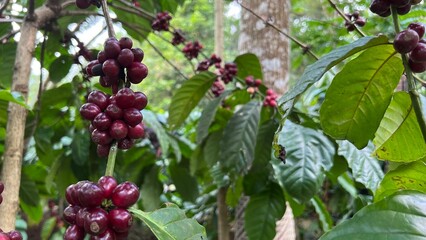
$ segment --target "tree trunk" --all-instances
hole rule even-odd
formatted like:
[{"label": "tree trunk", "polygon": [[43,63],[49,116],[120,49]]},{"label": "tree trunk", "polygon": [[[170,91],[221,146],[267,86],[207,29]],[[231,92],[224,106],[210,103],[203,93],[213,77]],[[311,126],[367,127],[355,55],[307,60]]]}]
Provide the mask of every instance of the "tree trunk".
[{"label": "tree trunk", "polygon": [[[21,106],[10,102],[8,110],[8,118],[6,130],[6,135],[4,156],[1,180],[5,184],[5,189],[3,195],[3,202],[0,206],[0,228],[6,232],[15,229],[16,216],[19,208],[19,194],[24,143],[24,136],[27,110]],[[59,4],[53,5],[53,0],[50,7],[42,6],[36,10],[33,20],[25,19],[21,27],[21,35],[17,47],[12,84],[12,91],[20,92],[25,99],[27,99],[29,79],[31,68],[31,63],[35,46],[36,35],[38,28],[49,20],[55,17],[59,14],[58,8],[52,9]]]},{"label": "tree trunk", "polygon": [[[263,69],[263,82],[267,87],[272,89],[280,96],[288,90],[289,73],[290,65],[290,48],[289,39],[275,30],[265,24],[265,21],[270,22],[286,32],[290,32],[289,30],[290,0],[271,0],[267,1],[261,0],[251,0],[247,1],[242,1],[242,4],[264,19],[261,20],[248,11],[243,9],[240,23],[241,29],[239,40],[239,49],[240,53],[246,53],[248,52],[256,54],[259,58]],[[277,222],[276,230],[277,234],[275,239],[284,240],[292,240],[296,239],[296,234],[295,221],[290,206],[287,204],[286,212],[281,220]],[[245,208],[248,202],[247,197],[243,196],[237,209]],[[241,232],[241,229],[237,229],[238,236],[238,240],[247,239],[244,233]],[[237,222],[244,222],[244,214],[237,214]],[[237,224],[237,228],[244,227]]]}]

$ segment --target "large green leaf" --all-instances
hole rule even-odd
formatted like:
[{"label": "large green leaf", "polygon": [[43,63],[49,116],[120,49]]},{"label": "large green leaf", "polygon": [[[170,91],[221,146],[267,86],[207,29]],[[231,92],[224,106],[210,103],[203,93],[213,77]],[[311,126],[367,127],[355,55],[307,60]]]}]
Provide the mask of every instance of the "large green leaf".
[{"label": "large green leaf", "polygon": [[146,109],[142,111],[144,118],[144,123],[155,131],[155,135],[156,134],[160,144],[163,156],[167,156],[168,151],[170,146],[169,137],[166,131],[161,123],[159,122],[155,113]]},{"label": "large green leaf", "polygon": [[203,72],[199,74],[194,76],[188,80],[183,83],[181,87],[177,90],[172,99],[169,109],[169,117],[168,122],[171,128],[174,129],[178,128],[185,120],[193,109],[199,102],[210,88],[217,76],[210,72]]},{"label": "large green leaf", "polygon": [[404,164],[386,174],[380,184],[375,194],[375,201],[378,201],[396,192],[403,190],[415,190],[426,194],[426,178],[425,180],[426,172],[426,163],[423,161],[419,161],[406,164]]},{"label": "large green leaf", "polygon": [[252,101],[245,105],[234,114],[225,128],[221,143],[220,162],[228,171],[239,173],[247,171],[253,160],[256,141],[256,137],[259,125],[260,113],[261,106],[260,102]]},{"label": "large green leaf", "polygon": [[78,165],[82,166],[89,161],[90,145],[90,140],[89,133],[86,131],[77,131],[79,132],[75,132],[71,145],[72,151],[72,157],[74,162]]},{"label": "large green leaf", "polygon": [[57,58],[50,64],[49,71],[49,79],[53,82],[58,82],[62,80],[69,72],[71,67],[74,62],[73,56],[69,55],[63,55],[58,58]]},{"label": "large green leaf", "polygon": [[376,147],[375,153],[378,158],[391,161],[402,162],[409,162],[418,160],[426,157],[426,145],[418,122],[417,121],[416,114],[413,108],[409,94],[405,92],[396,92],[390,104],[376,133],[376,135],[373,141]]},{"label": "large green leaf", "polygon": [[426,239],[426,209],[426,195],[415,191],[403,191],[370,205],[366,206],[353,216],[353,218],[340,224],[320,238],[320,240],[361,239],[388,240],[399,240],[403,239],[416,240],[422,240]]},{"label": "large green leaf", "polygon": [[392,45],[384,45],[370,48],[353,60],[346,64],[342,71],[336,75],[326,94],[325,99],[320,110],[320,119],[323,131],[336,139],[346,139],[353,143],[359,149],[364,148],[373,137],[388,106],[391,100],[393,92],[397,85],[404,70],[399,55],[397,55]]},{"label": "large green leaf", "polygon": [[141,187],[142,203],[144,210],[148,211],[152,211],[160,207],[161,202],[160,197],[163,191],[163,187],[158,177],[159,169],[159,168],[155,166],[151,168],[151,170],[144,177],[144,181],[142,187]]},{"label": "large green leaf", "polygon": [[268,240],[273,239],[276,233],[275,229],[276,225],[276,221],[280,219],[284,215],[285,209],[285,200],[283,191],[279,185],[275,183],[271,183],[266,190],[260,193],[251,196],[249,202],[245,211],[245,225],[244,225],[248,238],[248,239],[259,240]]},{"label": "large green leaf", "polygon": [[16,52],[16,48],[17,44],[15,43],[6,43],[4,44],[0,44],[0,73],[1,71],[0,78],[0,88],[10,88],[12,84],[12,79],[15,60]]},{"label": "large green leaf", "polygon": [[247,54],[238,55],[234,61],[237,65],[238,69],[237,76],[243,79],[248,76],[253,76],[254,78],[263,79],[262,71],[260,62],[256,55],[251,53],[245,53]]},{"label": "large green leaf", "polygon": [[287,192],[296,200],[302,203],[309,201],[317,192],[321,187],[324,177],[324,170],[330,170],[332,166],[333,158],[335,150],[332,144],[321,132],[300,126],[287,121],[282,131],[278,133],[278,144],[285,147],[287,155],[285,163],[274,161],[273,164],[276,176]]},{"label": "large green leaf", "polygon": [[196,141],[197,139],[197,144],[201,144],[202,142],[207,136],[209,132],[209,128],[213,121],[215,117],[217,109],[221,104],[223,100],[230,92],[224,92],[217,98],[209,102],[204,109],[198,123],[196,131],[197,133]]},{"label": "large green leaf", "polygon": [[148,226],[158,239],[163,240],[194,240],[207,239],[206,234],[204,227],[199,224],[196,220],[187,218],[183,210],[179,209],[175,204],[169,204],[168,207],[164,208],[151,212],[144,212],[134,208],[129,209],[134,215],[136,217],[144,222]]},{"label": "large green leaf", "polygon": [[40,199],[37,187],[35,182],[29,178],[26,174],[22,174],[21,177],[21,181],[20,185],[19,194],[21,201],[31,206],[35,206],[39,205]]},{"label": "large green leaf", "polygon": [[26,108],[26,109],[30,109],[31,107],[27,105],[23,96],[18,92],[11,91],[7,90],[0,90],[0,100],[4,100],[10,102],[16,103]]},{"label": "large green leaf", "polygon": [[198,185],[196,178],[192,176],[191,175],[188,169],[185,168],[177,165],[171,165],[169,168],[171,178],[176,187],[177,192],[179,192],[183,200],[195,202],[195,201],[199,194]]},{"label": "large green leaf", "polygon": [[371,47],[381,45],[388,44],[388,40],[386,36],[380,35],[381,36],[369,37],[364,37],[357,40],[350,44],[340,47],[321,57],[318,61],[313,64],[308,66],[293,88],[285,94],[279,100],[279,104],[283,111],[286,111],[292,107],[292,104],[287,105],[284,103],[290,102],[305,91],[309,87],[316,82],[320,80],[325,73],[333,67],[345,59],[359,52]]},{"label": "large green leaf", "polygon": [[203,150],[204,159],[209,167],[211,167],[217,163],[219,160],[221,147],[220,149],[220,142],[222,138],[223,134],[223,131],[217,131],[212,133],[211,133],[207,139],[204,147]]},{"label": "large green leaf", "polygon": [[365,187],[372,190],[374,192],[377,188],[384,175],[382,170],[377,159],[371,156],[373,150],[373,146],[369,145],[363,149],[359,150],[353,145],[347,141],[338,141],[339,148],[338,150],[338,154],[346,158],[349,166],[352,170],[352,174],[355,180],[360,183],[364,184]]},{"label": "large green leaf", "polygon": [[322,200],[317,196],[313,196],[315,197],[311,199],[311,202],[315,209],[319,217],[319,218],[323,231],[327,231],[331,229],[333,226],[333,221],[331,216],[327,209],[327,208]]}]

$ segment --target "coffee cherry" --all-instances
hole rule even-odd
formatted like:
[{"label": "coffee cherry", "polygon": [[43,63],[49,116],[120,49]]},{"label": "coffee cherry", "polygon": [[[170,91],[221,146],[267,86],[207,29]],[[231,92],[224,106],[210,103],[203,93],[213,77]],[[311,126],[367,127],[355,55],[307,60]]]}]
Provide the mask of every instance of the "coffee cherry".
[{"label": "coffee cherry", "polygon": [[80,108],[80,110],[79,110],[82,117],[87,120],[93,120],[100,112],[101,114],[101,110],[96,104],[92,103],[84,103]]},{"label": "coffee cherry", "polygon": [[115,99],[117,106],[123,109],[129,108],[133,106],[133,101],[134,103],[135,97],[134,92],[129,88],[123,88],[118,91],[115,97]]},{"label": "coffee cherry", "polygon": [[105,112],[108,116],[109,117],[113,120],[121,119],[123,115],[123,110],[120,108],[115,104],[111,104],[106,108]]},{"label": "coffee cherry", "polygon": [[115,233],[112,229],[108,228],[105,232],[97,236],[93,236],[93,234],[90,238],[90,240],[117,240],[116,235],[115,237]]},{"label": "coffee cherry", "polygon": [[110,176],[103,176],[98,180],[98,184],[104,191],[104,197],[107,199],[111,197],[112,193],[118,184],[114,177]]},{"label": "coffee cherry", "polygon": [[65,196],[68,203],[72,205],[79,205],[78,199],[73,197],[77,195],[74,193],[75,189],[75,184],[73,184],[69,186],[66,189],[66,191]]},{"label": "coffee cherry", "polygon": [[104,76],[104,73],[102,69],[102,64],[98,63],[99,64],[93,65],[93,67],[91,69],[91,76]]},{"label": "coffee cherry", "polygon": [[373,0],[372,4],[370,6],[370,11],[381,16],[386,16],[388,11],[390,14],[390,3],[386,0]]},{"label": "coffee cherry", "polygon": [[109,135],[114,139],[122,139],[126,137],[128,132],[128,127],[126,123],[120,120],[117,120],[113,122],[109,130]]},{"label": "coffee cherry", "polygon": [[173,34],[172,44],[175,46],[176,46],[185,42],[186,40],[184,36],[183,35],[182,31],[179,29],[178,29],[174,31]]},{"label": "coffee cherry", "polygon": [[97,57],[98,62],[102,64],[104,62],[108,59],[105,53],[105,51],[99,51]]},{"label": "coffee cherry", "polygon": [[91,2],[88,0],[76,0],[76,6],[81,9],[86,9],[90,7],[91,6]]},{"label": "coffee cherry", "polygon": [[66,207],[63,212],[63,218],[68,224],[72,225],[76,223],[76,218],[77,214],[80,209],[80,207],[78,206],[70,205]]},{"label": "coffee cherry", "polygon": [[76,226],[83,228],[84,226],[85,219],[87,214],[88,214],[88,209],[86,208],[81,208],[77,213],[75,222],[76,224]]},{"label": "coffee cherry", "polygon": [[410,25],[409,23],[408,29],[410,29],[416,31],[419,36],[420,40],[424,35],[425,31],[425,26],[421,23],[411,23]]},{"label": "coffee cherry", "polygon": [[355,25],[360,26],[358,27],[362,27],[365,26],[366,22],[364,18],[360,17],[359,18],[355,20]]},{"label": "coffee cherry", "polygon": [[0,184],[0,195],[4,190],[4,185],[1,181]]},{"label": "coffee cherry", "polygon": [[396,51],[402,54],[408,53],[410,52],[416,47],[419,40],[419,37],[416,31],[409,29],[402,31],[396,35],[395,39],[393,44]]},{"label": "coffee cherry", "polygon": [[112,139],[110,135],[106,132],[96,129],[92,132],[91,137],[92,141],[97,144],[102,145],[107,145],[111,143]]},{"label": "coffee cherry", "polygon": [[144,57],[144,53],[143,50],[142,50],[139,48],[132,48],[131,50],[134,55],[134,62],[140,62],[142,61]]},{"label": "coffee cherry", "polygon": [[133,139],[125,138],[120,140],[119,139],[117,147],[120,149],[125,150],[129,149],[134,146],[134,141]]},{"label": "coffee cherry", "polygon": [[130,67],[127,68],[127,75],[128,79],[131,83],[136,84],[140,83],[141,81],[147,77],[148,73],[148,69],[146,65],[142,63],[138,62],[133,62]]},{"label": "coffee cherry", "polygon": [[122,49],[117,59],[119,63],[122,67],[130,67],[132,64],[134,60],[134,56],[133,52],[129,49]]},{"label": "coffee cherry", "polygon": [[112,196],[112,201],[114,205],[120,208],[127,208],[131,206],[136,203],[139,197],[139,190],[137,186],[133,183],[127,181],[118,185],[114,190]]},{"label": "coffee cherry", "polygon": [[84,184],[78,190],[78,198],[80,202],[81,206],[91,208],[96,207],[101,205],[103,200],[104,200],[104,193],[102,188],[98,185],[92,182],[88,182]]},{"label": "coffee cherry", "polygon": [[124,121],[131,127],[135,127],[137,125],[141,122],[143,117],[140,111],[135,108],[129,108],[124,110],[123,117]]},{"label": "coffee cherry", "polygon": [[0,240],[10,240],[9,236],[5,233],[1,232],[0,233]]},{"label": "coffee cherry", "polygon": [[110,145],[99,145],[98,143],[97,148],[97,155],[100,157],[107,157],[109,154],[110,149]]},{"label": "coffee cherry", "polygon": [[87,102],[96,104],[101,110],[102,112],[108,106],[109,102],[109,97],[104,93],[100,91],[94,90],[88,95]]},{"label": "coffee cherry", "polygon": [[426,71],[426,62],[413,62],[410,58],[409,60],[409,66],[412,71],[412,72],[417,73],[421,73]]},{"label": "coffee cherry", "polygon": [[426,44],[424,43],[419,43],[412,51],[410,55],[410,59],[415,62],[426,62]]},{"label": "coffee cherry", "polygon": [[410,12],[411,8],[411,5],[409,4],[406,5],[401,7],[399,7],[396,9],[399,16],[400,15],[404,15]]},{"label": "coffee cherry", "polygon": [[15,230],[13,230],[9,232],[8,233],[10,240],[22,240],[23,238],[20,232]]},{"label": "coffee cherry", "polygon": [[64,235],[64,240],[83,240],[84,238],[84,230],[76,225],[72,225],[68,227]]},{"label": "coffee cherry", "polygon": [[105,113],[101,112],[103,113],[98,114],[95,118],[92,123],[95,128],[99,130],[104,131],[108,130],[112,123],[112,121],[110,117]]},{"label": "coffee cherry", "polygon": [[108,59],[116,59],[119,54],[121,50],[121,48],[119,42],[114,38],[109,38],[104,44],[104,50],[105,54]]},{"label": "coffee cherry", "polygon": [[88,233],[92,235],[99,235],[103,233],[107,230],[108,226],[108,213],[104,210],[101,208],[93,208],[95,209],[90,209],[85,217],[84,222],[84,230]]},{"label": "coffee cherry", "polygon": [[134,94],[135,98],[134,102],[133,107],[139,110],[143,110],[147,105],[148,104],[148,100],[145,94],[141,92],[135,92]]},{"label": "coffee cherry", "polygon": [[2,195],[0,195],[0,205],[2,203],[3,199]]},{"label": "coffee cherry", "polygon": [[109,82],[109,78],[106,76],[100,76],[99,81],[100,85],[103,87],[108,88],[106,87],[110,87],[113,85]]},{"label": "coffee cherry", "polygon": [[119,76],[120,71],[120,67],[118,61],[114,59],[109,59],[105,61],[102,66],[102,70],[105,75],[109,77],[114,77]]},{"label": "coffee cherry", "polygon": [[114,209],[109,212],[108,217],[109,222],[112,229],[116,232],[128,232],[131,226],[132,226],[133,220],[132,216],[129,211],[128,211],[124,209]]},{"label": "coffee cherry", "polygon": [[139,124],[134,127],[129,127],[127,137],[131,139],[139,139],[144,137],[145,132],[142,124]]},{"label": "coffee cherry", "polygon": [[122,50],[123,49],[131,49],[133,45],[133,43],[131,39],[127,37],[123,37],[119,40],[119,44]]}]

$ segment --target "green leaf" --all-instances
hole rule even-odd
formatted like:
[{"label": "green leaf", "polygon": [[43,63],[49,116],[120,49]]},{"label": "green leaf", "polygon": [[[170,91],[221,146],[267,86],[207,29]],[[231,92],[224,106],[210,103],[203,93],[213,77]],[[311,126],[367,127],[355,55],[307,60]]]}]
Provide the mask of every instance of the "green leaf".
[{"label": "green leaf", "polygon": [[87,163],[89,159],[90,147],[90,140],[89,133],[86,131],[79,131],[74,134],[72,144],[71,142],[72,155],[73,161],[78,165],[82,166],[86,163]]},{"label": "green leaf", "polygon": [[426,237],[426,225],[423,223],[426,222],[426,195],[413,191],[403,191],[378,202],[372,204],[365,207],[355,214],[352,219],[346,221],[338,225],[333,229],[321,237],[320,240],[361,239],[390,240],[399,240],[403,239],[418,240],[424,240]]},{"label": "green leaf", "polygon": [[325,73],[333,67],[345,59],[355,54],[368,48],[380,45],[389,44],[386,36],[380,35],[381,36],[368,37],[364,37],[357,40],[352,43],[338,48],[325,55],[313,64],[308,66],[293,88],[285,94],[279,100],[279,104],[282,110],[285,112],[292,107],[293,104],[285,105],[285,103],[290,102],[305,91],[309,87],[316,82],[320,80]]},{"label": "green leaf", "polygon": [[158,120],[156,114],[151,111],[145,109],[142,111],[144,118],[144,123],[155,131],[156,134],[160,144],[163,156],[167,156],[168,150],[170,145],[169,138],[166,131],[163,126]]},{"label": "green leaf", "polygon": [[[41,98],[41,108],[43,113],[46,112],[48,113],[52,108],[58,109],[62,108],[66,106],[69,106],[70,102],[74,96],[73,89],[73,85],[70,83],[65,83],[67,84],[62,84],[61,86],[44,91]],[[53,124],[48,124],[51,125]]]},{"label": "green leaf", "polygon": [[204,109],[199,120],[196,130],[197,134],[196,138],[197,144],[201,144],[205,138],[206,138],[209,132],[209,128],[212,123],[213,122],[218,108],[221,104],[223,99],[230,93],[228,92],[224,92],[217,98],[209,102]]},{"label": "green leaf", "polygon": [[160,197],[163,191],[163,187],[161,182],[160,182],[158,178],[159,168],[155,166],[156,167],[152,167],[150,171],[144,176],[144,180],[141,189],[141,195],[145,197],[142,198],[142,204],[145,210],[148,211],[152,211],[160,207],[161,202]]},{"label": "green leaf", "polygon": [[134,208],[130,208],[129,211],[136,217],[144,222],[151,230],[158,239],[165,240],[194,240],[207,239],[206,234],[204,227],[199,224],[196,220],[187,218],[184,212],[175,205],[173,204],[169,204],[168,207],[164,208],[151,212],[144,212]]},{"label": "green leaf", "polygon": [[74,62],[73,57],[70,55],[61,55],[60,57],[56,59],[50,64],[49,71],[49,78],[52,82],[56,83],[62,80],[69,72],[71,67]]},{"label": "green leaf", "polygon": [[43,217],[43,208],[41,204],[40,204],[33,206],[30,205],[25,203],[24,201],[20,200],[20,206],[22,210],[28,218],[32,221],[37,223],[41,221]]},{"label": "green leaf", "polygon": [[199,102],[210,88],[217,76],[210,72],[204,72],[194,76],[188,80],[183,83],[181,87],[177,90],[172,99],[169,109],[169,117],[168,122],[172,130],[173,129],[177,129],[185,120],[193,109],[197,106]]},{"label": "green leaf", "polygon": [[176,187],[177,192],[179,192],[183,200],[188,201],[195,202],[195,201],[199,194],[198,185],[196,178],[193,177],[186,168],[179,166],[175,165],[171,165],[169,168],[171,178]]},{"label": "green leaf", "polygon": [[300,126],[287,121],[285,127],[278,133],[278,144],[285,147],[287,155],[285,164],[279,161],[273,161],[273,165],[276,177],[284,187],[288,194],[301,203],[307,202],[317,193],[321,186],[324,178],[324,170],[330,170],[332,165],[335,150],[332,144],[321,132]]},{"label": "green leaf", "polygon": [[357,182],[362,183],[366,188],[370,189],[374,192],[377,188],[380,182],[383,178],[384,174],[378,161],[376,158],[372,157],[373,146],[369,145],[361,150],[358,149],[348,141],[338,141],[339,148],[338,150],[338,154],[346,158],[349,166],[352,170],[352,174],[354,178]]},{"label": "green leaf", "polygon": [[245,228],[247,235],[249,239],[264,240],[270,240],[274,238],[275,234],[276,221],[280,219],[284,215],[285,209],[285,201],[284,194],[281,188],[278,184],[271,183],[267,190],[258,194],[256,194],[250,197],[250,200],[245,211]]},{"label": "green leaf", "polygon": [[314,206],[315,210],[317,213],[318,214],[322,229],[325,233],[325,231],[329,231],[333,226],[333,221],[331,216],[327,209],[327,208],[322,200],[316,195],[311,200],[312,205]]},{"label": "green leaf", "polygon": [[256,79],[263,79],[261,64],[259,60],[255,54],[249,53],[248,53],[237,56],[234,61],[236,64],[238,69],[237,76],[243,79],[248,76],[252,76]]},{"label": "green leaf", "polygon": [[426,194],[426,178],[425,180],[426,172],[426,163],[423,161],[418,161],[407,164],[403,164],[394,170],[387,173],[384,177],[380,184],[374,196],[375,201],[381,200],[399,191],[406,190],[415,190]]},{"label": "green leaf", "polygon": [[261,106],[260,102],[253,101],[245,105],[234,114],[225,128],[221,143],[220,160],[222,166],[231,171],[237,173],[246,172],[251,165],[253,160],[256,141],[256,137],[259,125],[260,113]]},{"label": "green leaf", "polygon": [[10,43],[0,44],[0,73],[1,71],[0,78],[0,88],[10,88],[12,84],[13,71],[14,67],[15,60],[16,54],[16,49],[17,45],[18,44],[9,42]]},{"label": "green leaf", "polygon": [[219,160],[221,148],[220,147],[220,142],[222,138],[223,134],[223,130],[219,131],[217,131],[210,134],[206,141],[205,148],[204,146],[203,151],[204,159],[209,167],[211,167],[215,165]]},{"label": "green leaf", "polygon": [[232,208],[238,207],[237,206],[241,197],[243,193],[243,177],[241,176],[235,181],[234,181],[232,185],[227,189],[226,198],[226,205]]},{"label": "green leaf", "polygon": [[238,105],[246,104],[251,100],[251,96],[247,91],[246,89],[240,89],[242,90],[237,90],[233,91],[230,95],[224,102],[224,104],[225,106],[234,107]]},{"label": "green leaf", "polygon": [[380,124],[373,142],[376,147],[375,154],[378,158],[391,161],[400,162],[409,162],[419,160],[426,157],[426,145],[418,122],[417,121],[416,114],[413,108],[409,94],[405,92],[396,92]]},{"label": "green leaf", "polygon": [[52,234],[54,229],[55,229],[57,221],[57,217],[50,217],[43,223],[41,231],[41,240],[47,240],[51,239],[49,238]]},{"label": "green leaf", "polygon": [[373,137],[388,106],[391,100],[393,92],[397,85],[404,70],[400,57],[396,53],[392,45],[383,45],[370,48],[353,60],[346,64],[342,71],[336,75],[332,83],[326,93],[325,99],[320,110],[320,121],[324,132],[336,139],[345,139],[350,141],[359,149],[364,148]]},{"label": "green leaf", "polygon": [[24,107],[29,110],[31,109],[31,107],[27,105],[25,100],[23,96],[18,92],[16,92],[8,90],[0,90],[0,100],[4,100],[6,101],[15,103],[20,105]]},{"label": "green leaf", "polygon": [[21,201],[31,206],[35,206],[39,205],[40,198],[39,195],[37,187],[35,182],[30,179],[27,175],[23,174],[21,176],[21,182],[20,187],[19,194]]}]

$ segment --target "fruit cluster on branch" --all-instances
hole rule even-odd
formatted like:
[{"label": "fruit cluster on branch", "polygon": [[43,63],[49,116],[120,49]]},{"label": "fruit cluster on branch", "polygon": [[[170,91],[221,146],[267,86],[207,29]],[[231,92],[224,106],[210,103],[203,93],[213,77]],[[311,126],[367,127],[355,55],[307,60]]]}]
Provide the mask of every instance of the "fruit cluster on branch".
[{"label": "fruit cluster on branch", "polygon": [[349,14],[345,14],[345,16],[349,19],[345,21],[345,26],[349,32],[354,31],[356,27],[356,26],[361,27],[362,27],[366,24],[366,20],[362,17],[361,17],[359,12],[357,11],[353,12],[355,13]]},{"label": "fruit cluster on branch", "polygon": [[[1,228],[0,230],[0,240],[22,240],[23,238],[20,232],[15,230],[9,231],[11,232],[4,232]],[[0,184],[0,204],[2,203],[3,199],[1,194],[3,193],[4,189],[4,185],[1,181]]]},{"label": "fruit cluster on branch", "polygon": [[397,34],[394,40],[393,45],[396,51],[402,54],[409,54],[409,60],[408,64],[411,70],[416,73],[420,73],[426,71],[426,40],[422,39],[425,33],[425,26],[420,23],[411,23],[408,28],[404,30]]},{"label": "fruit cluster on branch", "polygon": [[119,184],[112,176],[102,176],[97,183],[86,181],[81,181],[75,184],[68,186],[66,190],[66,199],[69,204],[64,210],[63,215],[64,220],[70,225],[67,229],[64,236],[64,240],[83,240],[88,233],[91,240],[110,239],[120,240],[127,239],[128,232],[133,222],[133,218],[131,214],[127,209],[131,206],[136,203],[139,198],[140,193],[138,187],[133,183],[127,181]]},{"label": "fruit cluster on branch", "polygon": [[382,17],[387,17],[391,15],[391,7],[395,7],[398,14],[400,15],[404,15],[408,13],[411,9],[412,5],[420,4],[421,0],[373,0],[370,6],[370,11]]}]

